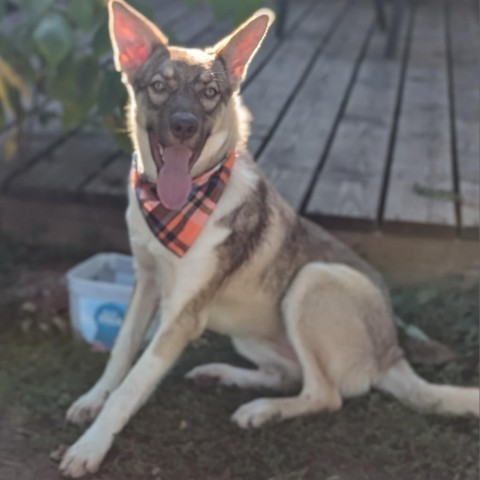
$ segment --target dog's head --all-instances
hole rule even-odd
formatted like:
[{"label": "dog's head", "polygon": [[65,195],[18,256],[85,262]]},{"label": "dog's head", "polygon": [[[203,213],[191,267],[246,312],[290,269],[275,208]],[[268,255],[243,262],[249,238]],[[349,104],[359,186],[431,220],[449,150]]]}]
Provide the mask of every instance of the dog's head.
[{"label": "dog's head", "polygon": [[130,125],[135,148],[140,150],[142,159],[150,162],[156,171],[159,196],[165,206],[174,209],[181,207],[191,190],[191,177],[208,169],[234,148],[238,139],[238,128],[236,96],[249,63],[264,37],[274,15],[268,10],[260,10],[230,35],[213,47],[204,50],[169,47],[167,37],[151,22],[122,0],[109,0],[110,30],[116,68],[121,71],[130,96]]}]

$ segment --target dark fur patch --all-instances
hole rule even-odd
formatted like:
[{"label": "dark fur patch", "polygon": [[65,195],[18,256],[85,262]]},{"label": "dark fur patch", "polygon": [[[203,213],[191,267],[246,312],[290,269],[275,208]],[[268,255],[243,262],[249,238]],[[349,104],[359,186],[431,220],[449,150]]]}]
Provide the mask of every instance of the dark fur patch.
[{"label": "dark fur patch", "polygon": [[222,220],[222,223],[230,228],[231,232],[227,239],[217,248],[219,263],[221,265],[223,280],[232,275],[248,261],[264,239],[265,233],[269,226],[269,204],[267,199],[268,191],[266,183],[262,180],[260,180],[256,189],[252,194],[249,199],[228,216]]}]

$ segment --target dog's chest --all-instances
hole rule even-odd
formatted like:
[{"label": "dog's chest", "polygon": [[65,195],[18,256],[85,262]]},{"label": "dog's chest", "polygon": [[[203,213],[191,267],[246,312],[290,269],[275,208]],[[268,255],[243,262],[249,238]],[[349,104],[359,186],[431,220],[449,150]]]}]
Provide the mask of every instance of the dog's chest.
[{"label": "dog's chest", "polygon": [[[217,269],[221,267],[215,248],[224,241],[230,233],[230,229],[214,221],[216,216],[220,217],[235,208],[241,200],[236,182],[232,182],[229,186],[230,194],[221,200],[213,217],[197,240],[183,258],[178,258],[163,245],[158,240],[150,230],[140,210],[133,189],[129,189],[129,206],[126,215],[130,238],[137,262],[141,268],[155,269],[161,292],[162,301],[179,305],[207,287],[215,276]],[[207,307],[209,315],[208,328],[223,334],[237,336],[263,335],[269,336],[278,329],[278,308],[272,295],[262,290],[256,282],[251,282],[256,272],[245,271],[237,273],[222,286],[220,291],[214,293],[213,300]]]}]

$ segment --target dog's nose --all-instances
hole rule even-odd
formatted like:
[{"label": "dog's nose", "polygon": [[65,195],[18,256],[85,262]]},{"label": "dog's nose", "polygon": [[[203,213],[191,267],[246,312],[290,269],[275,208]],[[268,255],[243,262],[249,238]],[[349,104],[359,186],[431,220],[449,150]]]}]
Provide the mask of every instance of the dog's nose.
[{"label": "dog's nose", "polygon": [[198,128],[198,121],[195,115],[191,113],[185,112],[178,112],[171,115],[170,120],[170,128],[172,132],[175,137],[181,140],[185,140],[190,138],[197,132]]}]

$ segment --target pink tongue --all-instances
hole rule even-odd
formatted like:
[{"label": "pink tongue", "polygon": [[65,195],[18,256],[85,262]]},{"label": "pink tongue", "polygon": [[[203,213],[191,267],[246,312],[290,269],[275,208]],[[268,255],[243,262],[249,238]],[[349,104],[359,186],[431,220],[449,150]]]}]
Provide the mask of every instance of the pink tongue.
[{"label": "pink tongue", "polygon": [[191,191],[192,185],[192,181],[189,172],[189,161],[193,151],[182,145],[175,145],[164,148],[163,157],[164,165],[160,170],[157,182],[157,193],[161,202],[166,208],[174,210],[179,210],[186,202]]}]

